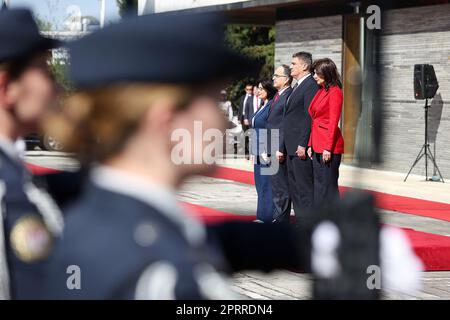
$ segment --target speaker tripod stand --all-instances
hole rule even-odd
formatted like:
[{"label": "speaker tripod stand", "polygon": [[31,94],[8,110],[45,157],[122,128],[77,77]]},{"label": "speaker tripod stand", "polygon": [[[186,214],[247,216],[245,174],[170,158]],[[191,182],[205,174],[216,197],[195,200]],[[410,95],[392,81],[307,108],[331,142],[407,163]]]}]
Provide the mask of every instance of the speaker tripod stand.
[{"label": "speaker tripod stand", "polygon": [[425,157],[425,180],[428,181],[428,160],[432,160],[431,161],[439,174],[440,179],[443,183],[445,182],[433,155],[430,149],[430,146],[428,140],[428,110],[430,107],[428,104],[428,98],[427,100],[426,98],[424,110],[425,108],[425,126],[424,143],[420,151],[412,165],[404,180],[405,183],[407,179],[412,170],[416,165],[422,158],[423,157]]}]

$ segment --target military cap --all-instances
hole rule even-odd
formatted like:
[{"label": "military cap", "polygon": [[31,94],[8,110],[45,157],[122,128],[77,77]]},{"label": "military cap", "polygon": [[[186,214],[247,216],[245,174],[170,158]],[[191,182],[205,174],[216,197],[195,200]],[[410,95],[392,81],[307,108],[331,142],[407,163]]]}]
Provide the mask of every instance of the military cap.
[{"label": "military cap", "polygon": [[48,38],[41,36],[37,25],[30,11],[26,9],[6,9],[0,11],[0,62],[12,59],[22,58],[27,56],[59,46],[61,42],[57,40]]},{"label": "military cap", "polygon": [[70,75],[75,86],[79,88],[89,88],[124,82],[191,83],[205,82],[235,76],[243,75],[254,69],[255,64],[242,56],[234,52],[225,45],[224,37],[223,20],[216,14],[194,14],[160,15],[156,14],[125,19],[121,22],[107,27],[73,42],[68,45],[71,56]]}]

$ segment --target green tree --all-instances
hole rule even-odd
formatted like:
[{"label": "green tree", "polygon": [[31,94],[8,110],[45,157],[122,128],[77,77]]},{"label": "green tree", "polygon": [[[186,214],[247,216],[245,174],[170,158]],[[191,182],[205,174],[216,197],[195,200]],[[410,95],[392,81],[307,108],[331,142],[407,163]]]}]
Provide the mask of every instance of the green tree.
[{"label": "green tree", "polygon": [[[137,10],[138,4],[138,0],[120,0],[116,0],[118,8],[119,8],[119,15],[123,18],[126,13],[127,12],[129,3]],[[137,15],[137,12],[136,13]]]},{"label": "green tree", "polygon": [[41,32],[48,32],[53,30],[54,29],[52,23],[39,17],[40,16],[35,16],[35,19],[38,27]]},{"label": "green tree", "polygon": [[[51,72],[56,82],[64,91],[69,92],[74,89],[70,81],[67,73],[68,69],[68,63],[69,63],[68,59],[64,57],[60,59],[53,59],[55,58],[50,59],[49,63]],[[48,32],[54,30],[54,27],[52,23],[36,15],[35,19],[38,26],[40,32]],[[65,50],[63,49],[57,49],[60,50]],[[56,52],[54,50],[53,54]]]},{"label": "green tree", "polygon": [[56,83],[67,93],[71,92],[74,89],[69,77],[67,73],[68,73],[69,62],[67,61],[53,61],[50,65],[50,69]]},{"label": "green tree", "polygon": [[226,41],[227,41],[230,47],[246,56],[259,62],[260,67],[259,72],[252,77],[244,79],[240,79],[231,84],[227,89],[228,96],[235,106],[237,106],[238,100],[243,94],[246,83],[256,81],[260,79],[270,79],[273,73],[274,61],[275,27],[255,26],[233,25],[228,25],[225,30]]}]

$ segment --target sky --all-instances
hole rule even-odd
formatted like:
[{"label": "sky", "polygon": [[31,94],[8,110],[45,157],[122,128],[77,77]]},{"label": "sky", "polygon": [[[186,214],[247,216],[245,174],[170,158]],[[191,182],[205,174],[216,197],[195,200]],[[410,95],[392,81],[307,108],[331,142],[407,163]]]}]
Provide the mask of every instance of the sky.
[{"label": "sky", "polygon": [[[62,27],[62,23],[70,14],[70,12],[74,12],[74,6],[78,7],[82,16],[93,16],[99,19],[100,11],[100,2],[97,0],[10,0],[10,7],[29,7],[34,13],[37,16],[41,19],[48,21],[60,28]],[[116,0],[106,0],[106,23],[119,19],[118,8],[116,4]],[[4,1],[0,0],[0,4]]]}]

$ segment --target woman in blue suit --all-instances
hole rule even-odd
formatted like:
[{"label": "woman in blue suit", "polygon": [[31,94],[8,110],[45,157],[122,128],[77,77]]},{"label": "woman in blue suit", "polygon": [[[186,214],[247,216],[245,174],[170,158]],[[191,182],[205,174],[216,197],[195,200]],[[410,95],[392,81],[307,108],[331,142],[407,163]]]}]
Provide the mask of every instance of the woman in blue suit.
[{"label": "woman in blue suit", "polygon": [[253,116],[251,125],[253,129],[252,140],[252,153],[254,156],[254,178],[258,196],[257,211],[257,220],[254,222],[269,223],[273,221],[273,217],[275,210],[272,193],[271,178],[267,172],[264,172],[264,168],[268,168],[270,165],[270,160],[267,146],[268,134],[266,124],[273,98],[277,91],[273,86],[271,81],[267,80],[262,80],[258,86],[258,93],[259,97],[262,101],[262,105]]}]

